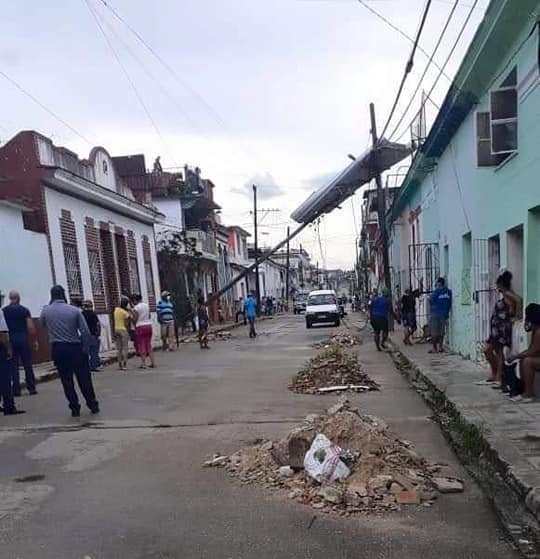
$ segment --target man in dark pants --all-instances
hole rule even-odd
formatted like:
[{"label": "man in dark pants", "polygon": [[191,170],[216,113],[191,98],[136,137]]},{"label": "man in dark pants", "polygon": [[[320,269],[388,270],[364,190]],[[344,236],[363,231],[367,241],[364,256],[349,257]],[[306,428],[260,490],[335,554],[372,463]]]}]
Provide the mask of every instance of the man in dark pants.
[{"label": "man in dark pants", "polygon": [[17,397],[21,395],[19,368],[21,361],[25,372],[26,387],[31,395],[37,394],[35,377],[32,365],[32,360],[31,337],[36,343],[36,330],[29,310],[20,304],[20,295],[17,291],[13,290],[9,293],[10,304],[3,309],[4,317],[8,327],[10,340],[12,351],[12,386],[13,396]]},{"label": "man in dark pants", "polygon": [[91,335],[83,315],[80,309],[71,305],[67,304],[64,290],[62,286],[56,285],[51,290],[51,302],[42,310],[41,319],[48,332],[52,350],[52,357],[59,374],[66,397],[73,417],[80,417],[80,405],[74,383],[74,375],[77,379],[77,382],[88,407],[93,414],[99,413],[99,405],[94,392],[88,358],[88,346],[91,339]]},{"label": "man in dark pants", "polygon": [[12,391],[12,383],[11,379],[12,375],[11,351],[9,337],[8,328],[4,318],[3,312],[0,308],[0,394],[2,401],[3,408],[0,408],[5,415],[13,415],[25,413],[23,410],[17,410],[15,404]]}]

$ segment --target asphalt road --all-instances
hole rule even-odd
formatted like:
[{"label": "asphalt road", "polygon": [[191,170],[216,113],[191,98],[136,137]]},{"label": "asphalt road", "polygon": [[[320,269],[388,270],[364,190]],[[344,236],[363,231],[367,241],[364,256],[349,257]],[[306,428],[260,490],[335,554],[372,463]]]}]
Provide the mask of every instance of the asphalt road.
[{"label": "asphalt road", "polygon": [[[158,369],[141,371],[134,367],[125,374],[111,367],[94,378],[103,413],[97,418],[84,411],[80,420],[69,417],[58,380],[40,386],[39,396],[22,398],[20,404],[28,411],[27,415],[0,419],[0,558],[5,559],[173,559],[314,558],[321,559],[398,558],[506,559],[517,557],[501,535],[494,515],[479,489],[466,477],[465,493],[441,497],[431,509],[411,508],[383,517],[341,519],[319,514],[312,524],[315,511],[259,488],[238,485],[221,470],[201,468],[201,463],[215,452],[230,453],[258,438],[278,438],[309,413],[318,412],[335,402],[334,396],[298,396],[286,390],[289,378],[314,351],[310,344],[325,338],[332,330],[325,328],[305,329],[302,317],[291,316],[261,323],[259,338],[250,341],[244,328],[235,331],[233,340],[213,343],[210,351],[203,352],[194,344],[186,344],[175,354],[158,354]],[[388,355],[377,353],[368,341],[360,347],[360,357],[371,375],[383,385],[383,391],[353,397],[363,410],[384,417],[402,438],[415,442],[418,451],[431,459],[456,464],[456,459],[434,423],[429,420],[430,411],[393,368]]]}]

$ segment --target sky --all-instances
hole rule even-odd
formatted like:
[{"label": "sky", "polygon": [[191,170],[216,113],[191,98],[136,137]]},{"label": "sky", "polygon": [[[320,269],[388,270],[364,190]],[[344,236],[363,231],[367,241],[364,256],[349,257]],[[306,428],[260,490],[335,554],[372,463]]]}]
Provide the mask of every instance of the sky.
[{"label": "sky", "polygon": [[[258,184],[259,209],[272,211],[259,213],[261,245],[272,245],[283,238],[293,210],[316,188],[325,184],[350,162],[346,154],[360,155],[369,145],[369,103],[374,101],[380,129],[387,117],[413,45],[365,8],[358,0],[154,0],[105,0],[163,61],[163,65],[100,0],[21,0],[3,5],[0,50],[0,70],[33,96],[33,101],[1,74],[0,144],[22,129],[36,129],[85,158],[93,145],[102,145],[113,155],[144,153],[148,168],[158,154],[165,169],[187,164],[200,167],[204,177],[214,181],[216,202],[222,207],[221,221],[252,230],[252,184]],[[361,192],[295,239],[291,246],[303,246],[321,267],[352,269],[355,256],[355,239],[361,227]],[[411,37],[416,33],[426,0],[364,0]],[[433,0],[419,45],[431,54],[454,2],[450,0]],[[460,0],[434,60],[442,66],[475,0]],[[453,77],[489,1],[477,0],[476,8],[445,73]],[[397,122],[408,103],[429,59],[418,50],[393,122]],[[450,82],[442,76],[431,98],[440,105]],[[420,88],[429,90],[439,71],[432,64]],[[418,93],[404,122],[409,122],[421,101]],[[429,103],[428,120],[434,119],[436,109]]]}]

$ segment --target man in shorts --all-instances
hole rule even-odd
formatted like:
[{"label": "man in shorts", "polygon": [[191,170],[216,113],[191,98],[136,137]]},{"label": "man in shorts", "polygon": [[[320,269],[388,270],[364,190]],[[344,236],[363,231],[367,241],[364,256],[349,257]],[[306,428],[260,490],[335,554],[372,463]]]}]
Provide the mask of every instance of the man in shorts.
[{"label": "man in shorts", "polygon": [[386,342],[388,337],[389,325],[389,316],[391,312],[391,302],[388,296],[388,289],[383,289],[381,295],[376,294],[372,299],[370,305],[370,322],[374,332],[374,339],[377,350],[386,349]]},{"label": "man in shorts", "polygon": [[166,291],[162,291],[161,298],[157,306],[157,317],[161,327],[161,336],[163,344],[163,351],[175,351],[174,343],[176,338],[175,333],[175,323],[174,306],[171,300],[170,292]]}]

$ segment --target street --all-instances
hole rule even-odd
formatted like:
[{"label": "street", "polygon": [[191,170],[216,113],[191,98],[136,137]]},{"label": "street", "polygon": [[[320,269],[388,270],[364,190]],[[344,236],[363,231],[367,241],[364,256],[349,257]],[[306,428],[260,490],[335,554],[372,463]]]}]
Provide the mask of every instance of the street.
[{"label": "street", "polygon": [[[178,353],[158,354],[158,370],[138,371],[134,360],[127,374],[109,368],[95,377],[103,412],[95,418],[84,409],[80,420],[69,417],[58,380],[40,385],[40,396],[21,399],[28,414],[4,420],[0,432],[2,444],[0,518],[2,557],[7,559],[218,558],[308,558],[398,557],[507,558],[515,556],[500,534],[494,514],[478,488],[465,475],[466,489],[463,494],[442,496],[431,509],[411,507],[387,516],[344,519],[321,514],[312,522],[315,511],[263,490],[238,484],[222,470],[200,468],[203,461],[216,452],[230,453],[259,438],[277,438],[309,413],[318,412],[337,400],[332,396],[298,396],[287,390],[288,379],[315,350],[310,345],[325,338],[333,330],[326,328],[305,329],[303,317],[289,316],[260,323],[260,337],[250,341],[244,328],[233,330],[233,340],[213,343],[211,351],[201,352],[196,344],[184,344]],[[415,443],[418,451],[427,457],[459,466],[435,424],[429,420],[429,410],[394,370],[387,355],[376,353],[369,339],[360,348],[360,356],[373,378],[382,384],[383,391],[350,398],[364,410],[382,417],[403,437]]]}]

